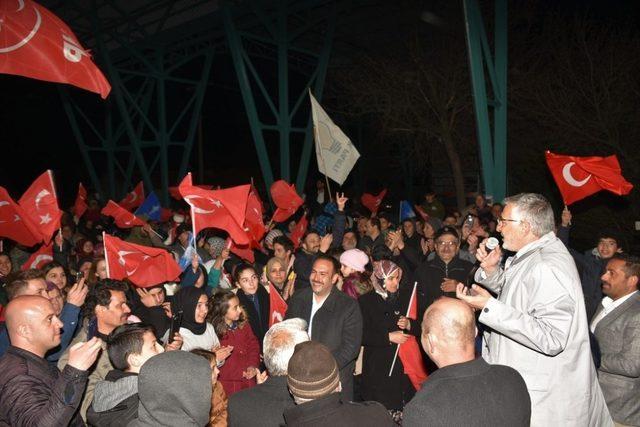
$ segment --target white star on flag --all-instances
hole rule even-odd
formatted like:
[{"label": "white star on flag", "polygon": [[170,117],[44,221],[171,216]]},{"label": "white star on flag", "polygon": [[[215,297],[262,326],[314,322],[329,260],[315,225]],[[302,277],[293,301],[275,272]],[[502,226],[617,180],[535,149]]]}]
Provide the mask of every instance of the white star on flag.
[{"label": "white star on flag", "polygon": [[40,224],[46,224],[52,221],[52,219],[49,213],[48,212],[45,216],[40,215],[40,220],[41,218]]}]

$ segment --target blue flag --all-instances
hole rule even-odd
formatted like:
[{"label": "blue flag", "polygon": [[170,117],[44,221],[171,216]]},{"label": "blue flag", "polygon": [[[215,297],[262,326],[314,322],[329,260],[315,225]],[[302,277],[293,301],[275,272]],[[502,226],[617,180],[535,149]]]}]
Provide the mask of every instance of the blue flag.
[{"label": "blue flag", "polygon": [[399,206],[400,214],[400,221],[405,221],[403,220],[413,218],[417,217],[411,205],[408,201],[404,200],[403,199],[400,203],[400,208]]},{"label": "blue flag", "polygon": [[161,205],[158,198],[154,192],[151,192],[147,197],[141,206],[135,211],[135,215],[145,215],[151,220],[160,221],[161,215]]},{"label": "blue flag", "polygon": [[[187,267],[191,265],[194,252],[197,253],[194,247],[194,242],[193,233],[189,231],[189,240],[188,238],[189,243],[187,247],[185,248],[184,253],[178,262],[180,268],[184,271]],[[198,254],[198,259],[200,264],[204,263]]]}]

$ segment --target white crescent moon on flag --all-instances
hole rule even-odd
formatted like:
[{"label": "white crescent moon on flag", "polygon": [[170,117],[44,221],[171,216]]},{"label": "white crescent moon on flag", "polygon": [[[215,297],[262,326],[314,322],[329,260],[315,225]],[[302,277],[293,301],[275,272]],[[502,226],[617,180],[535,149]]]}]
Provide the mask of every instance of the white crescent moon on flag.
[{"label": "white crescent moon on flag", "polygon": [[[27,36],[17,43],[13,45],[4,47],[0,47],[0,53],[7,53],[16,50],[20,48],[29,42],[35,35],[39,29],[41,25],[42,19],[40,13],[37,8],[34,7],[33,9],[36,15],[36,20],[35,24],[33,28]],[[18,0],[18,8],[15,12],[19,12],[24,9],[25,5],[23,0]]]},{"label": "white crescent moon on flag", "polygon": [[38,254],[30,266],[31,269],[36,269],[41,262],[46,261],[53,261],[53,257],[47,254]]},{"label": "white crescent moon on flag", "polygon": [[184,198],[187,202],[193,209],[195,213],[204,214],[209,214],[215,212],[215,210],[206,210],[193,205],[191,202],[191,199],[195,198],[199,198],[202,199],[204,198],[198,195],[192,195],[190,196],[184,197]]},{"label": "white crescent moon on flag", "polygon": [[7,201],[0,201],[0,206],[9,205],[9,202]]},{"label": "white crescent moon on flag", "polygon": [[272,314],[271,319],[272,317],[272,321],[276,321],[279,322],[283,321],[283,317],[282,314],[276,311],[275,310]]},{"label": "white crescent moon on flag", "polygon": [[131,203],[135,202],[136,201],[138,196],[137,195],[135,191],[135,190],[130,193],[129,192],[129,196],[131,196],[130,200],[127,200]]},{"label": "white crescent moon on flag", "polygon": [[580,187],[585,185],[590,179],[592,175],[587,176],[584,180],[578,181],[573,177],[571,173],[571,169],[575,164],[575,162],[568,162],[563,168],[562,173],[563,177],[568,184],[575,187]]},{"label": "white crescent moon on flag", "polygon": [[40,210],[39,205],[40,201],[45,197],[51,194],[48,190],[44,189],[43,189],[36,195],[35,200],[36,209]]}]

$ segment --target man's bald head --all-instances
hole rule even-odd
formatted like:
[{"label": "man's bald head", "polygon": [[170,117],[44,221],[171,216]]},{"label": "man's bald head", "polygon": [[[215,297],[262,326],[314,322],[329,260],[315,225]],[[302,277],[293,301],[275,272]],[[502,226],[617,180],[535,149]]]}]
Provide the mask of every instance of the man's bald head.
[{"label": "man's bald head", "polygon": [[425,350],[438,366],[445,366],[449,364],[445,361],[441,364],[438,360],[451,358],[455,359],[471,357],[473,360],[476,331],[474,311],[465,303],[456,299],[444,297],[435,301],[425,312],[422,324],[422,343]]},{"label": "man's bald head", "polygon": [[56,317],[54,309],[49,300],[41,296],[21,295],[11,300],[7,306],[5,313],[6,325],[12,345],[42,356],[50,349],[60,344],[60,330],[63,323]]}]

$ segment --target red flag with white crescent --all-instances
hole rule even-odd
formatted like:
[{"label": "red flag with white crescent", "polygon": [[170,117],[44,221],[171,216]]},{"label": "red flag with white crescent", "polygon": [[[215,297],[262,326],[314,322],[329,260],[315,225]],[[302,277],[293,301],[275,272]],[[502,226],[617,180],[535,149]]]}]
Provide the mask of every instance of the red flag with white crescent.
[{"label": "red flag with white crescent", "polygon": [[133,191],[129,192],[118,204],[125,209],[131,211],[140,206],[144,202],[145,198],[144,186],[141,180],[136,186]]},{"label": "red flag with white crescent", "polygon": [[259,242],[267,230],[263,221],[263,206],[255,188],[251,186],[248,197],[245,215],[245,221],[244,225],[247,232],[252,240],[252,247],[259,248]]},{"label": "red flag with white crescent", "polygon": [[0,236],[8,238],[27,247],[33,246],[42,241],[42,237],[39,231],[31,221],[29,216],[25,214],[22,208],[14,201],[3,187],[0,187]]},{"label": "red flag with white crescent", "polygon": [[308,227],[308,220],[305,214],[300,219],[296,224],[292,232],[291,233],[290,238],[294,245],[295,249],[299,247],[306,232]]},{"label": "red flag with white crescent", "polygon": [[196,234],[203,229],[211,227],[225,230],[237,245],[247,245],[252,241],[243,226],[245,220],[246,208],[250,185],[244,185],[218,190],[205,190],[191,184],[193,183],[190,172],[183,180],[179,187],[181,195],[191,207],[192,223]]},{"label": "red flag with white crescent", "polygon": [[113,217],[115,221],[116,226],[123,228],[131,228],[135,226],[145,226],[147,222],[145,222],[129,211],[123,208],[116,203],[111,200],[109,200],[107,204],[101,211],[102,215]]},{"label": "red flag with white crescent", "polygon": [[47,245],[43,245],[35,252],[31,255],[27,261],[21,266],[21,270],[35,269],[39,269],[49,262],[53,261],[53,241]]},{"label": "red flag with white crescent", "polygon": [[383,189],[378,195],[373,195],[368,193],[364,193],[361,197],[361,203],[370,210],[372,214],[376,214],[387,192],[387,189]]},{"label": "red flag with white crescent", "polygon": [[138,287],[151,287],[162,283],[175,281],[181,275],[182,271],[172,255],[164,249],[154,248],[127,242],[108,234],[104,233],[103,238],[108,277],[117,280],[127,279]]},{"label": "red flag with white crescent", "polygon": [[59,208],[52,173],[49,169],[35,180],[18,201],[19,204],[31,221],[38,229],[45,243],[48,243],[51,237],[60,227],[60,221],[62,216],[62,212]]},{"label": "red flag with white crescent", "polygon": [[[417,339],[414,336],[408,335],[407,341],[399,346],[398,355],[404,367],[404,372],[409,378],[415,389],[419,391],[421,384],[427,379],[428,374],[424,364]],[[409,304],[407,318],[411,318],[411,322],[419,322],[418,318],[417,297],[416,290],[418,285],[415,282]]]},{"label": "red flag with white crescent", "polygon": [[597,192],[605,189],[618,195],[626,195],[632,190],[633,185],[624,179],[617,156],[613,155],[605,157],[592,156],[588,157],[583,157],[560,155],[547,151],[545,155],[548,166],[561,193],[565,204],[568,205]]},{"label": "red flag with white crescent", "polygon": [[107,97],[112,88],[103,74],[92,61],[90,53],[84,49],[70,28],[59,18],[47,9],[32,0],[1,0],[0,5],[0,73],[19,75],[41,80],[70,84],[100,94],[103,99]]},{"label": "red flag with white crescent", "polygon": [[269,289],[270,308],[269,323],[269,327],[273,326],[274,324],[278,323],[284,319],[288,306],[277,290],[276,290],[272,284]]}]

